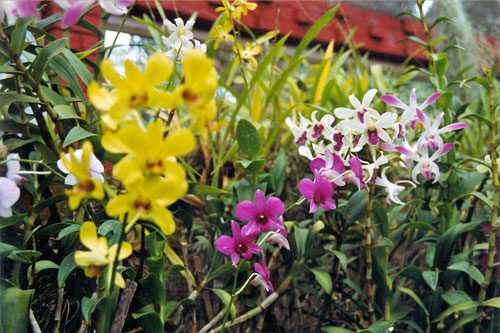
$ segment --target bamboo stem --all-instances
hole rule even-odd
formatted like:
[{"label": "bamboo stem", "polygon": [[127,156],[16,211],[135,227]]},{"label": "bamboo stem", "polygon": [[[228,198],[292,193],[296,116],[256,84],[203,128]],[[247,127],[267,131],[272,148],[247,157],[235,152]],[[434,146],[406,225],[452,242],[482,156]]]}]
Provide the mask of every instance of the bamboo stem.
[{"label": "bamboo stem", "polygon": [[[366,276],[365,274],[367,292],[366,292],[368,300],[368,310],[370,323],[373,323],[375,320],[374,307],[374,302],[373,283],[372,279],[373,271],[372,246],[371,232],[372,226],[372,213],[374,197],[375,189],[375,184],[373,180],[370,185],[368,202],[366,214],[365,231],[365,248]],[[375,179],[377,176],[377,170],[374,175]]]},{"label": "bamboo stem", "polygon": [[[488,70],[486,73],[489,83],[490,122],[491,122],[490,140],[489,144],[490,148],[492,175],[493,189],[494,193],[493,200],[492,215],[490,224],[489,239],[489,245],[487,251],[488,258],[486,271],[484,277],[478,297],[479,304],[485,300],[487,289],[490,283],[493,269],[495,253],[496,241],[497,222],[500,198],[499,167],[497,162],[496,141],[497,121],[495,115],[496,108],[494,103],[493,90],[494,89],[491,74]],[[476,322],[474,328],[474,333],[479,333],[482,316],[480,316]]]}]

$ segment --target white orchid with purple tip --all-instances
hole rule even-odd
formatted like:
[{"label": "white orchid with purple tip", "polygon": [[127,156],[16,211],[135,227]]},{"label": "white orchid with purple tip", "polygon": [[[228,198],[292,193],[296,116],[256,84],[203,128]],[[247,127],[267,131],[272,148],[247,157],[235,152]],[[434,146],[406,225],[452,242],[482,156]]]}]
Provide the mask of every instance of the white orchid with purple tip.
[{"label": "white orchid with purple tip", "polygon": [[376,146],[380,140],[387,142],[392,141],[388,133],[384,130],[393,126],[397,118],[397,114],[389,112],[383,114],[378,118],[375,121],[370,113],[365,113],[363,117],[364,121],[360,122],[355,119],[345,123],[344,126],[349,126],[354,129],[362,133],[356,146],[352,151],[356,152],[361,150],[367,142],[372,146]]},{"label": "white orchid with purple tip", "polygon": [[355,109],[351,109],[343,107],[336,108],[334,111],[335,116],[342,119],[348,119],[357,118],[361,122],[363,122],[365,113],[373,114],[371,115],[375,116],[379,115],[377,111],[370,107],[370,105],[377,92],[377,89],[370,89],[364,96],[361,103],[354,95],[349,95],[349,100],[352,105]]},{"label": "white orchid with purple tip", "polygon": [[427,98],[421,105],[417,105],[416,92],[416,88],[413,88],[410,95],[410,104],[409,106],[404,103],[399,99],[392,95],[384,95],[380,98],[387,104],[395,107],[404,110],[401,118],[401,122],[405,125],[407,124],[413,129],[418,121],[417,114],[417,109],[422,111],[430,105],[437,101],[442,94],[440,93],[434,93]]},{"label": "white orchid with purple tip", "polygon": [[389,205],[391,201],[395,203],[401,205],[405,204],[400,200],[399,195],[406,187],[397,184],[404,183],[408,183],[414,187],[416,186],[413,182],[405,180],[400,180],[395,183],[390,182],[386,176],[386,172],[389,167],[385,167],[382,171],[381,176],[376,178],[375,183],[376,185],[384,187],[388,195],[387,196],[386,201]]},{"label": "white orchid with purple tip", "polygon": [[417,114],[418,118],[422,124],[425,129],[425,131],[419,139],[417,144],[419,151],[424,146],[429,145],[427,146],[433,150],[439,150],[443,145],[443,140],[440,135],[447,132],[464,128],[468,127],[468,125],[464,123],[454,123],[446,126],[440,129],[438,129],[445,112],[441,112],[436,118],[434,122],[431,127],[431,121],[421,110],[417,109]]}]

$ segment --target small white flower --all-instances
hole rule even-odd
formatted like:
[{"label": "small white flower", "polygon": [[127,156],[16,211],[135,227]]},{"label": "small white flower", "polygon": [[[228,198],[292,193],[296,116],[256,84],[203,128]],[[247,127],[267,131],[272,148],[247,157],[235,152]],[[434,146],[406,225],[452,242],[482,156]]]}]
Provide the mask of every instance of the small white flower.
[{"label": "small white flower", "polygon": [[349,100],[354,108],[355,109],[351,109],[343,107],[336,108],[334,111],[336,117],[343,119],[348,119],[357,118],[361,123],[366,112],[376,117],[378,114],[378,112],[369,106],[373,100],[377,92],[377,89],[370,89],[364,96],[361,103],[354,95],[349,95]]},{"label": "small white flower", "polygon": [[195,23],[194,19],[190,18],[185,25],[181,18],[174,19],[175,25],[168,19],[164,20],[163,23],[167,28],[171,34],[168,38],[173,42],[175,39],[180,40],[190,41],[194,37],[192,31],[191,31]]},{"label": "small white flower", "polygon": [[408,183],[413,186],[416,187],[414,183],[410,181],[401,180],[393,183],[388,180],[386,176],[386,171],[389,167],[385,167],[382,171],[381,177],[376,178],[375,184],[381,186],[385,187],[388,195],[386,200],[389,205],[391,201],[397,204],[403,205],[404,204],[399,198],[399,193],[403,191],[406,187],[396,184],[401,183]]},{"label": "small white flower", "polygon": [[[97,158],[93,153],[90,153],[89,168],[91,177],[100,181],[101,182],[105,182],[102,174],[104,171],[104,166]],[[68,174],[65,179],[65,184],[72,186],[77,184],[78,182],[77,178],[69,172],[69,171],[65,166],[61,158],[57,161],[57,165],[60,170],[65,173]],[[77,161],[81,161],[82,159],[83,149],[75,150],[73,154]],[[65,159],[70,162],[72,158],[70,153],[65,154]]]},{"label": "small white flower", "polygon": [[6,177],[0,177],[0,217],[8,217],[12,216],[12,211],[11,207],[16,203],[20,196],[20,190],[14,181]]}]

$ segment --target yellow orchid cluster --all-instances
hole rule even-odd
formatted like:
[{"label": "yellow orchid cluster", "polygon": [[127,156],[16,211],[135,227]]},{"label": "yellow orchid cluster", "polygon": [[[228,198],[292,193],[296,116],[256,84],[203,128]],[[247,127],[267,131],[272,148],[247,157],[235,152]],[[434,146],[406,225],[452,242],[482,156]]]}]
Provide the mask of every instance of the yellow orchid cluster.
[{"label": "yellow orchid cluster", "polygon": [[[249,10],[255,10],[258,4],[243,0],[236,0],[231,3],[227,0],[222,0],[223,6],[216,8],[216,12],[225,12],[225,20],[220,24],[216,25],[209,35],[209,37],[215,40],[214,49],[218,48],[222,42],[229,42],[234,43],[236,39],[231,33],[233,29],[233,18],[239,20],[240,20],[242,16],[246,16]],[[257,66],[257,61],[255,56],[261,53],[262,49],[260,45],[255,45],[250,43],[246,43],[244,48],[240,43],[236,43],[233,47],[233,51],[238,55],[235,60],[237,65],[241,61],[252,64],[253,66]]]},{"label": "yellow orchid cluster", "polygon": [[[94,82],[89,87],[89,100],[101,111],[104,128],[102,142],[103,148],[112,153],[126,154],[114,167],[112,175],[120,180],[126,191],[112,198],[106,205],[106,211],[109,216],[118,216],[123,221],[126,217],[129,227],[138,220],[148,220],[154,222],[167,236],[175,232],[175,223],[171,213],[166,207],[178,200],[187,190],[185,169],[177,162],[177,157],[186,155],[194,149],[196,142],[193,132],[202,133],[214,118],[216,113],[214,94],[218,84],[217,74],[212,60],[199,50],[191,49],[186,51],[182,65],[184,81],[171,91],[167,91],[162,84],[171,76],[174,66],[170,58],[162,53],[155,53],[149,58],[144,74],[130,61],[125,61],[125,76],[119,75],[108,60],[102,62],[102,73],[114,88],[110,91]],[[189,108],[192,113],[190,129],[165,124],[160,118],[146,124],[141,115],[140,110],[170,111],[182,109]]]},{"label": "yellow orchid cluster", "polygon": [[[110,266],[112,265],[116,258],[118,250],[118,244],[115,244],[108,248],[107,238],[97,236],[97,228],[93,222],[86,222],[82,224],[80,231],[80,240],[83,245],[87,247],[90,251],[85,251],[77,250],[74,255],[75,262],[80,266],[85,267],[84,272],[87,277],[101,277],[102,273]],[[122,260],[128,257],[132,254],[132,247],[130,243],[126,242],[122,242],[118,256],[118,260]],[[122,288],[125,288],[125,282],[120,273],[116,272],[115,275],[115,284]],[[108,269],[108,282],[110,284],[112,271]]]}]

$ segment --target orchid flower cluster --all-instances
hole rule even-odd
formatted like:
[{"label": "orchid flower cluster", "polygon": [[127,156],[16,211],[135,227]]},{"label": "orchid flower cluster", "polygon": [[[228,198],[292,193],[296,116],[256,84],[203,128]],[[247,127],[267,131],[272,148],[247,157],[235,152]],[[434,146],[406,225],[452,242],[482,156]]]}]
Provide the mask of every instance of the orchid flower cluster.
[{"label": "orchid flower cluster", "polygon": [[[378,90],[370,89],[360,102],[354,95],[348,96],[353,108],[339,107],[334,110],[334,115],[328,114],[317,120],[317,111],[312,112],[311,121],[300,115],[299,123],[294,119],[287,118],[286,123],[292,131],[299,154],[311,160],[310,168],[314,175],[314,180],[304,179],[299,183],[299,190],[310,203],[310,212],[315,212],[319,204],[324,210],[336,209],[336,205],[333,197],[335,189],[349,183],[353,183],[360,189],[367,188],[367,184],[372,183],[385,188],[388,194],[387,202],[403,204],[398,194],[406,188],[400,183],[418,184],[417,176],[421,174],[429,181],[434,173],[434,183],[440,179],[439,168],[435,161],[452,149],[454,143],[444,143],[442,134],[467,127],[466,123],[456,123],[440,128],[443,112],[438,115],[432,124],[430,118],[422,111],[437,101],[441,94],[435,92],[419,106],[416,100],[416,89],[412,89],[410,96],[410,105],[406,105],[395,96],[385,95],[380,98],[387,104],[403,110],[401,116],[391,110],[381,113],[370,106]],[[404,167],[409,168],[416,162],[412,172],[412,181],[406,180],[391,181],[385,176],[390,162],[386,152],[400,152]],[[423,133],[416,130],[418,122],[423,129]],[[410,139],[419,137],[415,143],[409,143]],[[382,169],[380,176],[376,176],[378,169]],[[368,161],[365,156],[372,157]]]},{"label": "orchid flower cluster", "polygon": [[[0,0],[0,22],[6,19],[9,25],[14,24],[17,17],[28,17],[36,15],[38,12],[38,6],[42,0]],[[64,13],[62,19],[61,28],[66,29],[77,23],[81,17],[95,2],[95,0],[54,0]],[[98,0],[99,6],[110,14],[120,16],[127,13],[129,7],[133,4],[134,0]]]},{"label": "orchid flower cluster", "polygon": [[[253,254],[262,253],[261,244],[265,241],[272,244],[278,244],[280,248],[284,247],[289,250],[289,246],[286,229],[282,220],[282,216],[285,211],[285,207],[282,201],[278,198],[272,196],[267,199],[262,191],[257,190],[254,197],[254,202],[247,200],[240,202],[237,207],[235,212],[238,219],[242,221],[248,221],[248,224],[240,228],[239,224],[235,221],[231,221],[232,237],[225,235],[221,236],[216,242],[217,249],[224,254],[231,255],[231,260],[233,265],[237,265],[241,256],[245,259],[251,259]],[[263,253],[262,258],[262,264],[258,263],[254,263],[255,274],[255,278],[252,277],[252,284],[263,285],[267,291],[273,291],[274,289],[270,279],[270,274],[266,265],[265,257]],[[256,241],[261,233],[267,233],[257,245]]]},{"label": "orchid flower cluster", "polygon": [[206,45],[195,39],[192,30],[196,21],[192,18],[188,19],[185,24],[182,18],[175,18],[173,24],[170,20],[166,19],[163,22],[170,34],[168,37],[162,35],[162,40],[169,49],[165,54],[171,58],[180,61],[184,60],[184,55],[186,51],[194,48],[203,52],[206,53],[207,49]]}]

